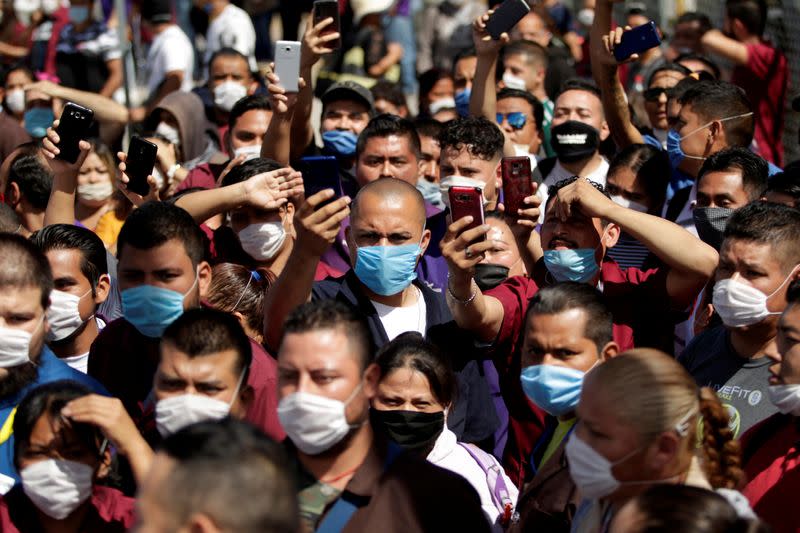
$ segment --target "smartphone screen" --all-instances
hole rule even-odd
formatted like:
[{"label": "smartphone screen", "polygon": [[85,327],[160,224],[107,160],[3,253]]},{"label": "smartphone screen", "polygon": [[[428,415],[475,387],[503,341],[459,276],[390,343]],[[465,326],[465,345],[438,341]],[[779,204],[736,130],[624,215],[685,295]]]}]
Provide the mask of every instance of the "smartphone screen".
[{"label": "smartphone screen", "polygon": [[156,162],[157,152],[157,145],[135,135],[131,140],[127,154],[126,167],[126,173],[130,181],[127,185],[127,189],[142,196],[148,195],[149,190],[149,186],[147,182],[147,177],[152,174]]},{"label": "smartphone screen", "polygon": [[79,142],[87,138],[93,121],[93,111],[89,109],[70,102],[65,105],[57,127],[56,132],[59,136],[59,142],[57,146],[59,150],[58,158],[66,161],[70,163],[75,163],[80,155]]},{"label": "smartphone screen", "polygon": [[486,29],[490,36],[495,40],[499,40],[502,33],[510,31],[530,10],[528,3],[524,0],[504,0],[502,4],[496,8],[489,18],[486,25]]},{"label": "smartphone screen", "polygon": [[318,209],[342,197],[343,193],[337,159],[333,156],[309,156],[301,159],[301,171],[303,178],[305,193],[305,197],[308,198],[323,190],[330,189],[334,189],[334,197],[324,203],[317,206]]}]

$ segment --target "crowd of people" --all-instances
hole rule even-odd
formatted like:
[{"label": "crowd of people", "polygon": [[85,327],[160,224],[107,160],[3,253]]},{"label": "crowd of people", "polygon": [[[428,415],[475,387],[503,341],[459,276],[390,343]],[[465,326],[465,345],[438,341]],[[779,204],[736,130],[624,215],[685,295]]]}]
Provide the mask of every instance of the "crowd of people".
[{"label": "crowd of people", "polygon": [[[639,5],[615,6],[616,0],[584,1],[574,12],[558,0],[536,1],[514,26],[494,39],[489,29],[497,4],[480,1],[339,0],[330,17],[317,16],[322,3],[255,0],[4,0],[0,25],[0,532],[440,532],[796,532],[800,519],[788,505],[800,481],[800,259],[800,163],[784,160],[784,122],[790,106],[787,56],[765,36],[766,0],[725,0],[721,29],[702,13],[683,12],[658,32],[662,44],[619,59],[629,34],[654,16]],[[94,121],[77,144],[77,160],[65,156],[70,132],[62,112],[70,102],[92,111]],[[127,151],[131,135],[153,143],[156,158],[145,183],[135,183],[143,155]],[[276,39],[297,42],[296,73],[275,67]],[[522,199],[508,168],[523,168]]]}]

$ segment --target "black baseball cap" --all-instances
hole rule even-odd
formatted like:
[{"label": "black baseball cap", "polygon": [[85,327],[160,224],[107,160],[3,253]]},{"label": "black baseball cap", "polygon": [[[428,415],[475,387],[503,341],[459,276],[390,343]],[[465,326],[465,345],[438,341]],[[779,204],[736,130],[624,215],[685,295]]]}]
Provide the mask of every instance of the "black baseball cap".
[{"label": "black baseball cap", "polygon": [[352,100],[360,102],[367,106],[370,112],[374,112],[374,100],[370,91],[362,85],[352,81],[345,81],[335,83],[328,88],[320,98],[324,106],[333,101],[344,100]]}]

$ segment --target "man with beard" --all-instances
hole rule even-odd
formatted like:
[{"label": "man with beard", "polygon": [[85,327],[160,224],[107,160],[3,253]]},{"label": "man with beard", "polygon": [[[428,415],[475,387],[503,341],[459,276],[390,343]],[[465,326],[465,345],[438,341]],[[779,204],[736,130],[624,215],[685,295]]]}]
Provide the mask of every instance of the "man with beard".
[{"label": "man with beard", "polygon": [[42,384],[58,380],[73,380],[89,387],[93,392],[108,394],[102,386],[92,378],[70,367],[58,358],[45,345],[45,337],[50,328],[46,316],[53,284],[51,271],[47,258],[32,243],[17,235],[0,233],[0,421],[0,493],[5,493],[19,480],[13,461],[14,440],[12,427],[17,405],[28,391]]}]

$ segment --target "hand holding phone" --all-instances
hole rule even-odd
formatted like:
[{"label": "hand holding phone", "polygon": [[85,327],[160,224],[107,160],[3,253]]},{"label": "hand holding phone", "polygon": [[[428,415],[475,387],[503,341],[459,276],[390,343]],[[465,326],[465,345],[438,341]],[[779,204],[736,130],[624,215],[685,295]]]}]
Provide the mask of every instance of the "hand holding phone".
[{"label": "hand holding phone", "polygon": [[301,169],[306,198],[327,189],[332,189],[334,192],[334,196],[316,207],[318,209],[344,196],[339,171],[337,158],[333,156],[309,156],[301,159]]},{"label": "hand holding phone", "polygon": [[503,195],[505,211],[506,214],[516,217],[519,211],[526,208],[524,200],[533,194],[533,187],[531,163],[528,156],[520,156],[518,157],[504,157],[501,162],[503,185]]},{"label": "hand holding phone", "polygon": [[[316,25],[328,18],[333,18],[333,23],[327,26],[320,32],[320,36],[324,37],[333,33],[340,33],[339,5],[337,0],[316,0],[313,5],[313,24]],[[336,39],[328,42],[324,45],[331,49],[337,49],[341,47],[341,38]]]},{"label": "hand holding phone", "polygon": [[615,58],[618,62],[622,62],[634,54],[639,54],[660,45],[661,41],[655,22],[651,21],[623,33],[621,39],[620,43],[615,46],[613,52]]},{"label": "hand holding phone", "polygon": [[88,138],[90,128],[93,122],[93,116],[94,114],[92,110],[70,102],[65,105],[56,130],[59,137],[59,143],[55,146],[60,150],[56,158],[75,164],[80,154],[79,142]]},{"label": "hand holding phone", "polygon": [[[448,192],[450,202],[451,218],[452,222],[468,216],[472,217],[472,222],[462,230],[462,233],[478,227],[484,224],[483,194],[481,189],[477,187],[459,186],[451,186]],[[485,234],[481,238],[475,241],[476,242],[485,240]]]},{"label": "hand holding phone", "polygon": [[300,73],[300,61],[301,43],[297,41],[283,41],[281,40],[276,42],[275,49],[275,73],[279,79],[279,85],[288,93],[296,93],[299,89],[298,81]]},{"label": "hand holding phone", "polygon": [[494,40],[499,40],[502,34],[509,31],[530,11],[530,7],[525,0],[504,0],[502,4],[496,8],[489,18],[486,24],[486,30]]},{"label": "hand holding phone", "polygon": [[129,179],[126,189],[144,197],[149,193],[150,187],[147,181],[147,177],[152,174],[156,163],[157,153],[157,146],[153,143],[146,140],[138,136],[134,136],[131,140],[127,154],[126,161],[126,174]]}]

